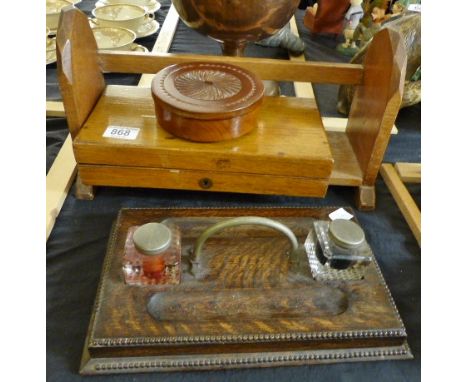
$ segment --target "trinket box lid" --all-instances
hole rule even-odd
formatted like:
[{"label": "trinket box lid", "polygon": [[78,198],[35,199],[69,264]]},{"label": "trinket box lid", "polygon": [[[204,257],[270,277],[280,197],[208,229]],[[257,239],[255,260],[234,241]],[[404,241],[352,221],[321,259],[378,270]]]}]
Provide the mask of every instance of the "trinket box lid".
[{"label": "trinket box lid", "polygon": [[264,96],[264,87],[262,81],[254,74],[242,68],[233,65],[221,63],[188,63],[172,65],[167,67],[156,74],[152,82],[152,92],[157,101],[164,103],[166,107],[176,110],[178,114],[187,117],[210,120],[215,119],[231,118],[237,115],[243,115],[258,106]]}]

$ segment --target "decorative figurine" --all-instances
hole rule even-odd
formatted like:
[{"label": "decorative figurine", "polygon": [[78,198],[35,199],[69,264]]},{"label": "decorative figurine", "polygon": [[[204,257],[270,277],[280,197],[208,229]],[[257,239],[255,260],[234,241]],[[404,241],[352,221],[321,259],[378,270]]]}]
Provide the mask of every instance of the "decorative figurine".
[{"label": "decorative figurine", "polygon": [[[420,13],[412,12],[405,12],[400,17],[392,18],[383,23],[381,28],[395,30],[404,38],[407,57],[407,63],[403,97],[400,108],[410,106],[420,102],[421,98],[421,82],[420,78],[421,64],[421,17]],[[354,86],[350,85],[342,85],[339,90],[337,108],[338,112],[345,115],[349,114],[351,104],[353,99],[354,91]],[[357,64],[361,64],[368,50],[368,45],[366,45],[353,57],[350,63]]]},{"label": "decorative figurine", "polygon": [[312,33],[327,33],[339,35],[343,32],[343,19],[350,5],[349,0],[322,1],[320,0],[312,6],[306,8],[303,21],[306,28]]},{"label": "decorative figurine", "polygon": [[279,47],[287,49],[293,55],[297,56],[303,53],[305,49],[305,45],[301,38],[292,33],[289,24],[286,24],[281,30],[274,35],[262,40],[255,43],[258,45],[268,47]]},{"label": "decorative figurine", "polygon": [[314,27],[319,4],[315,3],[314,5],[306,8],[304,18],[304,24],[311,32],[315,32]]},{"label": "decorative figurine", "polygon": [[337,49],[341,54],[352,56],[357,52],[358,48],[353,38],[355,30],[364,15],[363,9],[361,5],[363,0],[350,0],[350,7],[345,15],[345,24],[343,34],[345,38],[345,42],[339,45]]},{"label": "decorative figurine", "polygon": [[[274,35],[254,43],[261,46],[270,47],[280,47],[288,50],[291,55],[298,56],[303,53],[305,49],[305,45],[302,39],[291,32],[290,24],[288,23],[278,32]],[[280,96],[280,91],[279,85],[276,81],[268,80],[263,80],[265,91],[265,96]]]},{"label": "decorative figurine", "polygon": [[[382,22],[386,20],[386,1],[376,1],[370,3],[370,13],[362,18],[361,22],[359,24],[356,28],[354,32],[353,38],[354,42],[359,42],[359,47],[361,48],[365,46],[372,38],[382,27]],[[356,50],[354,53],[358,52]]]},{"label": "decorative figurine", "polygon": [[406,8],[405,7],[401,2],[397,0],[392,6],[391,11],[392,12],[390,16],[391,18],[399,16],[404,12]]}]

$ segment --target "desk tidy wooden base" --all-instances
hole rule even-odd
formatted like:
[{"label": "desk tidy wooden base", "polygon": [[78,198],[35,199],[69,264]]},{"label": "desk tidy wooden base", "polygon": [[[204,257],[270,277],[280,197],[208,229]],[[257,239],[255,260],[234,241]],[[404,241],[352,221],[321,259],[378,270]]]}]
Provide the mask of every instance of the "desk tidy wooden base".
[{"label": "desk tidy wooden base", "polygon": [[[374,185],[401,101],[406,60],[403,44],[398,34],[386,29],[374,37],[372,45],[362,65],[337,64],[237,57],[167,54],[150,54],[134,52],[98,52],[94,38],[85,15],[77,9],[66,9],[62,13],[57,39],[58,74],[68,124],[72,138],[81,182],[89,192],[95,186],[143,187],[290,195],[295,196],[325,197],[329,185],[352,186],[357,188],[358,208],[373,209],[375,202]],[[197,143],[175,138],[160,127],[156,119],[150,89],[124,86],[106,86],[102,72],[139,73],[155,73],[171,65],[192,62],[227,63],[249,70],[264,80],[343,84],[356,85],[356,92],[345,132],[325,132],[321,117],[314,100],[291,97],[266,97],[258,112],[256,129],[244,136],[232,140],[212,143]],[[136,128],[139,132],[134,141],[102,137],[109,126]]]},{"label": "desk tidy wooden base", "polygon": [[98,374],[281,366],[341,362],[410,359],[412,355],[406,341],[406,331],[373,254],[361,278],[332,277],[324,281],[311,279],[311,274],[305,279],[293,277],[292,255],[287,254],[290,243],[286,237],[270,228],[258,228],[248,225],[219,232],[204,243],[205,271],[194,278],[191,268],[182,267],[181,284],[168,286],[162,291],[158,285],[125,285],[122,267],[127,233],[130,227],[170,219],[178,224],[181,234],[182,264],[188,264],[193,255],[194,243],[211,219],[225,220],[232,217],[247,216],[265,217],[283,222],[296,236],[299,243],[306,243],[314,219],[329,220],[328,214],[337,208],[267,208],[169,209],[122,209],[115,223],[111,235],[85,344],[80,372],[84,374]]}]

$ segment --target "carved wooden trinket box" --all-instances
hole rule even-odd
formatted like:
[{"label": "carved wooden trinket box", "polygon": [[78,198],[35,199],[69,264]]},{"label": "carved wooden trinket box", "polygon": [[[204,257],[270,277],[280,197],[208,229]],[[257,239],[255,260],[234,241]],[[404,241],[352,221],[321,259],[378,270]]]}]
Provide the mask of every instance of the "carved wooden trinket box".
[{"label": "carved wooden trinket box", "polygon": [[264,88],[260,79],[252,73],[237,66],[219,63],[189,63],[170,66],[157,73],[152,82],[152,93],[155,105],[157,119],[162,127],[175,136],[197,142],[214,142],[236,138],[246,134],[257,127],[257,119],[258,109],[263,98]]},{"label": "carved wooden trinket box", "polygon": [[[368,263],[361,268],[315,273],[309,250],[311,229],[316,221],[327,221],[334,208],[238,208],[232,209],[122,209],[113,227],[85,345],[80,373],[97,374],[257,367],[412,358],[406,339],[406,332],[377,263],[371,252]],[[179,285],[130,285],[125,283],[122,268],[127,236],[130,228],[152,222],[164,222],[177,225],[181,235],[181,280]],[[275,223],[267,228],[252,225],[234,226],[224,224],[233,218],[251,216]]]}]

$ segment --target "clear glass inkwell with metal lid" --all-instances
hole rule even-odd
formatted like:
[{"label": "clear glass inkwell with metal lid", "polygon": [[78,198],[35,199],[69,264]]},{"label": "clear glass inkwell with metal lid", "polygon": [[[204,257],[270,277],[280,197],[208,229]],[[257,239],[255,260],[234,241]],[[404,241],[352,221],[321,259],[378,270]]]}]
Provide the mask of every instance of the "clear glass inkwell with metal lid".
[{"label": "clear glass inkwell with metal lid", "polygon": [[176,225],[154,222],[138,226],[130,227],[127,234],[124,251],[123,272],[126,283],[132,285],[175,285],[180,283],[181,275],[180,269],[181,253],[181,241],[179,228]]},{"label": "clear glass inkwell with metal lid", "polygon": [[359,265],[367,265],[371,260],[371,249],[366,241],[364,232],[358,224],[352,221],[343,219],[337,219],[332,221],[318,221],[314,222],[314,227],[318,242],[321,250],[317,250],[317,257],[323,265],[327,265],[334,269],[347,269]]}]

